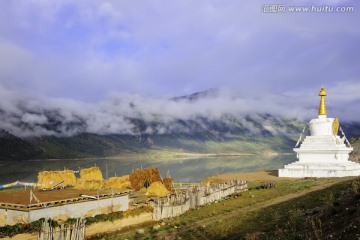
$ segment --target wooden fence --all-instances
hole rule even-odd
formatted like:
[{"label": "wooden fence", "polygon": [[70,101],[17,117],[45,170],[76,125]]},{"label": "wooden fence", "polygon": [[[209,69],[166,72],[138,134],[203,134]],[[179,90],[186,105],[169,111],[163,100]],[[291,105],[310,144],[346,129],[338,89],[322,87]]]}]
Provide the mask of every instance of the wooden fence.
[{"label": "wooden fence", "polygon": [[44,221],[44,222],[41,229],[38,234],[38,240],[81,240],[85,239],[85,226],[86,220],[82,219],[78,219],[75,224],[66,224],[55,227],[52,227],[49,221]]},{"label": "wooden fence", "polygon": [[247,189],[247,185],[246,181],[240,180],[231,181],[213,186],[208,185],[206,186],[195,186],[187,188],[185,191],[179,191],[175,194],[168,196],[164,198],[156,198],[151,202],[154,209],[153,218],[157,220],[179,216],[189,210],[224,198],[238,191]]}]

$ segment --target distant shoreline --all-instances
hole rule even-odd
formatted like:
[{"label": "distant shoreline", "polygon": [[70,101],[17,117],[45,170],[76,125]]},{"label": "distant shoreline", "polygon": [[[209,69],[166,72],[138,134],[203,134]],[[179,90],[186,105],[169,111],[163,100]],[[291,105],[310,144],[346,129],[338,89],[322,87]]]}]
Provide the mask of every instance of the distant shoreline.
[{"label": "distant shoreline", "polygon": [[225,157],[248,156],[264,156],[268,157],[275,156],[283,156],[292,155],[295,153],[279,153],[275,152],[261,153],[260,154],[256,153],[191,153],[163,152],[165,153],[159,152],[160,153],[151,154],[133,153],[125,155],[120,156],[96,157],[74,158],[61,158],[37,159],[15,160],[0,160],[0,161],[57,161],[62,160],[66,161],[79,160],[90,160],[109,159],[107,160],[115,159],[113,160],[120,159],[132,159],[137,158],[142,159],[146,158],[151,159],[169,159],[173,160],[178,159],[183,159],[206,158]]}]

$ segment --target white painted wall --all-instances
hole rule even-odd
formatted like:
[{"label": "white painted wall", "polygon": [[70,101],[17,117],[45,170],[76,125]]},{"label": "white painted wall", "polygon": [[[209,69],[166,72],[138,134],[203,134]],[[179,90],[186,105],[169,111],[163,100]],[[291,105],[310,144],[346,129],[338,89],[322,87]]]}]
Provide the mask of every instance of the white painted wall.
[{"label": "white painted wall", "polygon": [[3,219],[5,221],[0,221],[0,226],[9,225],[13,225],[17,223],[29,223],[37,220],[43,218],[55,218],[61,215],[67,216],[69,218],[80,218],[84,217],[93,216],[103,213],[105,209],[108,209],[108,213],[116,211],[124,211],[128,210],[128,205],[129,199],[127,194],[123,196],[117,197],[90,201],[78,203],[69,204],[58,206],[34,210],[27,212],[8,209],[0,209],[0,219]]}]

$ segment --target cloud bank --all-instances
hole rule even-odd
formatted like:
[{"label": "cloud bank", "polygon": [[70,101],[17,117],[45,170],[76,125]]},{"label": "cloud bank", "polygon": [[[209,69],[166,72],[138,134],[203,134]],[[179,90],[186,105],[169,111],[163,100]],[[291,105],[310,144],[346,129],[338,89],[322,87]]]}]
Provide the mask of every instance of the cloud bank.
[{"label": "cloud bank", "polygon": [[[178,121],[196,121],[200,118],[210,121],[221,121],[225,123],[231,119],[235,119],[247,128],[256,130],[247,118],[257,119],[271,131],[271,123],[263,120],[260,116],[268,113],[280,121],[291,119],[306,121],[317,116],[317,110],[319,99],[317,91],[290,92],[279,94],[260,95],[252,98],[242,96],[225,89],[206,92],[195,98],[186,97],[182,98],[162,98],[146,97],[135,94],[113,94],[106,99],[95,103],[89,103],[63,98],[51,98],[43,96],[24,96],[0,86],[0,128],[21,137],[52,135],[59,136],[69,136],[81,133],[110,134],[128,134],[132,135],[147,134],[159,134],[186,132],[190,131]],[[357,106],[360,101],[360,83],[348,82],[348,86],[342,85],[327,89],[328,95],[326,100],[329,117],[339,116],[340,121],[359,121],[360,111]],[[147,127],[140,130],[136,121],[141,120]]]}]

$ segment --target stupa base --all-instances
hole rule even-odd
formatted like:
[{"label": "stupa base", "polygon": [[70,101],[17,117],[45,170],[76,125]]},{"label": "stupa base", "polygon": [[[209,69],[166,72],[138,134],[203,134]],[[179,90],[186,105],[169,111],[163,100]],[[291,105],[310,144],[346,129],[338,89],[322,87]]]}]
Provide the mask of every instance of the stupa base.
[{"label": "stupa base", "polygon": [[324,178],[337,177],[360,176],[360,164],[354,162],[348,161],[335,162],[317,163],[305,163],[298,161],[284,166],[284,168],[278,170],[278,176],[281,177],[297,178],[312,177]]}]

